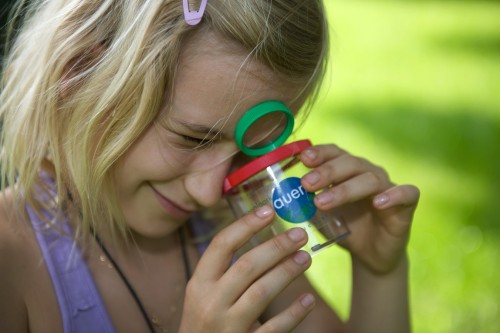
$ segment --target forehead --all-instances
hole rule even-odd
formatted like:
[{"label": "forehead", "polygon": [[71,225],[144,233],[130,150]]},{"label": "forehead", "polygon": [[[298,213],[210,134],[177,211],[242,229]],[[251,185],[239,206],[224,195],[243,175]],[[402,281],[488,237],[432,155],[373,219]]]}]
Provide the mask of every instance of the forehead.
[{"label": "forehead", "polygon": [[235,123],[246,110],[259,103],[268,100],[279,100],[287,104],[295,112],[299,106],[294,100],[299,87],[288,80],[265,65],[251,58],[248,52],[235,43],[222,38],[210,32],[204,31],[196,34],[187,40],[182,49],[176,76],[174,94],[169,114],[170,117],[184,119],[188,118],[192,121],[196,121],[208,125],[217,122],[222,122],[234,128]]}]

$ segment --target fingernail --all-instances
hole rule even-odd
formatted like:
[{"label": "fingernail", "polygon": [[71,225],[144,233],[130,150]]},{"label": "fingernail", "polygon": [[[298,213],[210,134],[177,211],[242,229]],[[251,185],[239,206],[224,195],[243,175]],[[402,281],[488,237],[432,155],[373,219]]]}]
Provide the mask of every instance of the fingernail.
[{"label": "fingernail", "polygon": [[293,257],[293,259],[297,264],[302,265],[306,264],[309,261],[310,257],[307,253],[303,251],[298,251]]},{"label": "fingernail", "polygon": [[318,155],[317,154],[314,150],[310,149],[308,149],[304,151],[304,153],[310,160],[314,160],[316,159]]},{"label": "fingernail", "polygon": [[320,178],[319,172],[313,171],[304,176],[305,181],[312,185],[318,182]]},{"label": "fingernail", "polygon": [[374,204],[379,207],[381,207],[385,205],[389,202],[389,196],[385,194],[380,194],[374,198]]},{"label": "fingernail", "polygon": [[257,209],[255,213],[259,218],[265,218],[272,214],[273,213],[273,209],[270,206],[266,205]]},{"label": "fingernail", "polygon": [[290,239],[296,242],[300,241],[304,239],[306,235],[305,231],[301,228],[293,228],[289,230],[287,234]]},{"label": "fingernail", "polygon": [[329,203],[333,201],[334,200],[334,196],[332,192],[326,191],[327,192],[323,192],[317,195],[315,199],[319,205],[324,205]]},{"label": "fingernail", "polygon": [[314,296],[310,294],[306,294],[305,297],[304,295],[300,301],[303,307],[308,308],[312,306],[314,304],[315,300]]}]

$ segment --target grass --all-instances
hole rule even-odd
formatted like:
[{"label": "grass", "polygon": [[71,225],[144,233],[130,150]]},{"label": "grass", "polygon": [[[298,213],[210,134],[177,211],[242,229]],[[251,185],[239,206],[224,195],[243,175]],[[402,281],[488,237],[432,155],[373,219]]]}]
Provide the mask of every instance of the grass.
[{"label": "grass", "polygon": [[[436,332],[496,332],[500,313],[500,250],[499,245],[500,235],[500,81],[500,4],[495,2],[326,0],[331,29],[332,46],[330,72],[319,101],[308,120],[296,137],[310,137],[315,143],[334,142],[357,155],[361,155],[387,168],[395,182],[417,184],[423,192],[415,219],[409,249],[411,264],[411,302],[414,332],[431,333]],[[333,248],[316,257],[310,276],[321,292],[344,318],[348,315],[350,289],[349,260],[347,254],[339,248]]]}]

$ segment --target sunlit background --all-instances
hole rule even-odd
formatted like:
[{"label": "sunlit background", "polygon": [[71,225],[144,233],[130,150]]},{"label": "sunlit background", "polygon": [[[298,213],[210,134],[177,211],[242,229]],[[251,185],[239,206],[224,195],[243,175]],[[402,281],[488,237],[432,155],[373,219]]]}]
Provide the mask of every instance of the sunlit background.
[{"label": "sunlit background", "polygon": [[[500,320],[500,146],[500,3],[496,1],[388,1],[325,0],[330,21],[332,50],[329,76],[321,97],[299,137],[310,137],[315,143],[334,142],[356,155],[361,155],[386,168],[396,183],[414,183],[421,188],[421,201],[415,218],[409,247],[412,323],[415,333],[468,332],[499,332]],[[348,313],[350,294],[350,269],[348,256],[341,248],[335,248],[317,255],[309,275],[325,296],[345,318]]]}]

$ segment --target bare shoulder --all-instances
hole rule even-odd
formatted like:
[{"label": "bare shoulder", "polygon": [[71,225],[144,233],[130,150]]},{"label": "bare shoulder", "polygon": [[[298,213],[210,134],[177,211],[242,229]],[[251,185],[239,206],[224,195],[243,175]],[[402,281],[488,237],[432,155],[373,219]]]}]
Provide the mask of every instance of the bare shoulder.
[{"label": "bare shoulder", "polygon": [[13,201],[10,191],[0,192],[0,270],[5,273],[0,275],[0,281],[3,281],[8,278],[17,277],[13,280],[18,280],[19,275],[16,271],[24,266],[20,264],[20,260],[26,259],[25,256],[27,252],[23,244],[29,244],[33,243],[28,239],[33,237],[29,229],[26,222],[19,218],[20,214],[14,214]]},{"label": "bare shoulder", "polygon": [[0,193],[0,273],[0,328],[0,332],[24,332],[41,333],[50,332],[54,333],[62,332],[62,323],[58,305],[51,280],[38,244],[35,233],[30,223],[24,214],[24,208],[21,212],[14,212],[13,195],[8,191]]},{"label": "bare shoulder", "polygon": [[[13,207],[13,200],[10,190],[5,191],[0,193],[0,262],[1,268],[19,268],[15,266],[19,261],[19,259],[26,259],[23,257],[26,253],[23,245],[28,239],[26,238],[32,238],[32,233],[26,222],[21,219],[19,214],[14,214]],[[6,278],[10,274],[0,274],[0,279]],[[1,271],[7,272],[5,269]]]},{"label": "bare shoulder", "polygon": [[26,263],[26,257],[27,253],[22,244],[26,242],[26,237],[29,237],[26,226],[15,219],[16,214],[12,211],[12,194],[8,191],[0,193],[0,273],[0,306],[0,331],[5,332],[28,332],[28,320],[23,291],[25,288],[26,266],[22,263]]}]

